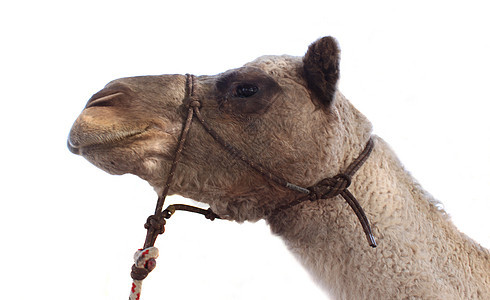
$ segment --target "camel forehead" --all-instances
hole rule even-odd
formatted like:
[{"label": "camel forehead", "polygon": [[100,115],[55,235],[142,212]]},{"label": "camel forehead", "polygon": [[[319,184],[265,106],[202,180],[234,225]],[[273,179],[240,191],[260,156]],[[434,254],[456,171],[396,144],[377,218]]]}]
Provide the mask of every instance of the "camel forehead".
[{"label": "camel forehead", "polygon": [[300,78],[302,74],[303,66],[302,58],[294,56],[286,55],[276,56],[268,55],[258,57],[258,58],[244,65],[247,67],[256,67],[261,69],[268,74],[274,77],[285,78]]}]

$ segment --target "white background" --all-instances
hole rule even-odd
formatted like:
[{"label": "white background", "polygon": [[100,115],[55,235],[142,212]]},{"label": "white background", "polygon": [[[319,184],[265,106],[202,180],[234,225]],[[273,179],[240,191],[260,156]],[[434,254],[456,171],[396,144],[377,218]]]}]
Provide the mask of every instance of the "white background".
[{"label": "white background", "polygon": [[[436,198],[440,199],[458,227],[486,247],[490,247],[490,140],[489,129],[490,11],[484,1],[393,1],[168,1],[45,1],[3,1],[0,8],[0,124],[1,128],[0,249],[2,261],[0,287],[2,299],[126,299],[130,285],[129,274],[133,252],[142,245],[145,233],[142,224],[154,208],[156,196],[148,184],[133,176],[110,176],[67,150],[66,140],[70,127],[90,96],[112,79],[138,75],[173,73],[213,74],[237,67],[263,54],[282,54],[303,55],[310,43],[324,35],[336,36],[342,49],[340,90],[373,122],[375,131],[391,144],[409,170]],[[169,220],[166,234],[156,242],[161,252],[157,267],[144,283],[143,299],[324,299],[324,295],[263,222],[239,224],[222,221],[210,222],[199,216],[182,213]],[[191,201],[173,198],[169,202]]]}]

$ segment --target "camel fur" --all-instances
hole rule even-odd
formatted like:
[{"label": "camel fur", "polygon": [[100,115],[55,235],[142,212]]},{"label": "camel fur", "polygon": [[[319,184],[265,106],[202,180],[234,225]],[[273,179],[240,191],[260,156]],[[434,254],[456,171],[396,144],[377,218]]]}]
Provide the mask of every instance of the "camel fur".
[{"label": "camel fur", "polygon": [[[420,186],[404,168],[388,144],[379,137],[373,136],[375,144],[372,154],[352,179],[350,190],[357,198],[370,220],[378,245],[374,250],[368,246],[356,217],[341,197],[304,203],[277,213],[273,210],[302,196],[268,181],[221,148],[198,124],[193,123],[181,162],[177,169],[171,192],[208,204],[220,217],[241,222],[265,219],[273,232],[281,237],[289,248],[323,288],[336,299],[490,299],[490,255],[488,251],[459,231],[452,223],[437,201]],[[280,56],[263,56],[239,68],[212,76],[198,76],[195,94],[202,102],[201,112],[211,127],[255,162],[295,184],[306,187],[342,172],[359,154],[372,134],[371,123],[337,90],[340,54],[337,42],[330,36],[312,43],[304,57]],[[69,150],[81,155],[98,167],[112,174],[132,173],[149,182],[157,193],[161,192],[185,118],[185,75],[163,75],[116,79],[91,98],[74,124],[69,137]]]}]

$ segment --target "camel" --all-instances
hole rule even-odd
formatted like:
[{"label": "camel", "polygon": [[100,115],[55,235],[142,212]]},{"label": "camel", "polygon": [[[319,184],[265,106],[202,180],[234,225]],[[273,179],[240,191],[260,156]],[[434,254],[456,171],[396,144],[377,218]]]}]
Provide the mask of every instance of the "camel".
[{"label": "camel", "polygon": [[[303,196],[268,180],[225,150],[197,123],[192,124],[170,192],[207,204],[220,218],[241,222],[265,219],[274,234],[280,236],[291,251],[329,295],[337,299],[490,299],[490,252],[457,229],[435,199],[406,171],[389,145],[381,138],[372,134],[372,125],[338,90],[340,50],[335,38],[325,36],[310,45],[304,57],[283,56],[262,56],[242,67],[212,76],[196,76],[195,97],[201,101],[200,111],[208,124],[224,139],[266,169],[299,186],[308,187],[342,172],[363,150],[368,140],[372,139],[374,147],[369,157],[351,178],[350,192],[356,197],[369,219],[377,244],[376,249],[368,246],[356,217],[341,196],[304,202],[277,210]],[[113,81],[91,98],[71,129],[67,145],[73,153],[81,155],[96,166],[112,174],[134,174],[145,180],[160,194],[170,167],[186,115],[186,75],[161,75],[124,78]]]}]

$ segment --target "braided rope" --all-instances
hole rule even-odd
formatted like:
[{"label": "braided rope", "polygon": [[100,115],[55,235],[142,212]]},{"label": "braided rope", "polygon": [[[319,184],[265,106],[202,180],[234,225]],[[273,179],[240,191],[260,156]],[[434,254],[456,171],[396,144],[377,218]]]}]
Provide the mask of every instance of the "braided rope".
[{"label": "braided rope", "polygon": [[[159,234],[163,234],[165,230],[166,218],[168,219],[171,215],[167,210],[162,212],[165,199],[169,191],[177,165],[181,157],[193,117],[194,107],[201,104],[197,101],[192,101],[193,99],[195,80],[193,75],[186,74],[186,99],[183,101],[189,101],[187,117],[178,143],[174,158],[162,193],[158,198],[155,210],[155,214],[148,217],[145,227],[148,231],[145,240],[144,247],[136,252],[134,257],[135,263],[132,268],[131,276],[133,279],[129,300],[139,300],[142,286],[142,280],[155,268],[158,255],[158,250],[154,245]],[[209,214],[211,219],[211,214]]]},{"label": "braided rope", "polygon": [[135,262],[132,269],[131,275],[133,279],[129,300],[140,300],[143,279],[152,271],[156,265],[156,259],[159,255],[159,250],[155,247],[148,247],[150,248],[142,249],[138,250],[134,255],[134,260]]}]

